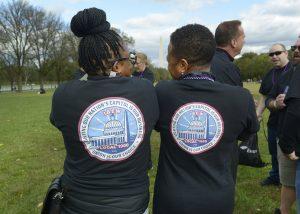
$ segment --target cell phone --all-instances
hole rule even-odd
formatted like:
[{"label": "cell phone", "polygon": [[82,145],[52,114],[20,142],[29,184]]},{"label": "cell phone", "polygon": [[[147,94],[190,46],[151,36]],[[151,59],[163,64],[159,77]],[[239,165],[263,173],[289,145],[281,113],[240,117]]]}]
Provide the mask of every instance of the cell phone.
[{"label": "cell phone", "polygon": [[289,90],[289,86],[286,86],[284,90],[283,94],[287,94],[288,90]]}]

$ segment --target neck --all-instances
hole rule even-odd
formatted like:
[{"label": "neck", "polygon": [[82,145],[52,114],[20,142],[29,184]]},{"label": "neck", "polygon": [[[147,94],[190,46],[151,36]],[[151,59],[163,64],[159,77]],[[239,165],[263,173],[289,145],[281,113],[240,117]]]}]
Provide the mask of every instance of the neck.
[{"label": "neck", "polygon": [[277,66],[280,68],[282,68],[286,66],[289,62],[290,61],[285,61],[287,62],[284,62],[282,66]]},{"label": "neck", "polygon": [[224,50],[233,58],[237,55],[238,55],[233,49],[228,46],[224,46],[226,47],[217,47]]},{"label": "neck", "polygon": [[193,66],[188,69],[186,73],[189,73],[193,71],[199,71],[206,72],[210,72],[210,65],[207,65],[203,66]]}]

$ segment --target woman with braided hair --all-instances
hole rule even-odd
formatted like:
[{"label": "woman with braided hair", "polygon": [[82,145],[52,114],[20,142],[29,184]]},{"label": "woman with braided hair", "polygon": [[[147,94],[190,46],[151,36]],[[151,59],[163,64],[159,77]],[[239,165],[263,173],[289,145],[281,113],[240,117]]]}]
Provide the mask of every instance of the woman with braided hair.
[{"label": "woman with braided hair", "polygon": [[[66,150],[66,157],[64,165],[64,171],[61,182],[64,190],[64,198],[62,204],[62,213],[82,213],[137,214],[148,213],[147,209],[149,200],[149,181],[147,173],[147,168],[149,160],[150,135],[158,116],[158,106],[154,88],[150,82],[127,77],[131,74],[132,65],[129,59],[129,54],[120,36],[110,29],[110,24],[106,19],[105,11],[95,8],[89,8],[78,12],[71,20],[71,30],[76,36],[81,38],[78,50],[79,54],[78,64],[88,75],[87,80],[73,80],[59,86],[53,95],[52,108],[50,119],[52,124],[59,129],[62,133]],[[147,93],[147,99],[142,98]]]}]

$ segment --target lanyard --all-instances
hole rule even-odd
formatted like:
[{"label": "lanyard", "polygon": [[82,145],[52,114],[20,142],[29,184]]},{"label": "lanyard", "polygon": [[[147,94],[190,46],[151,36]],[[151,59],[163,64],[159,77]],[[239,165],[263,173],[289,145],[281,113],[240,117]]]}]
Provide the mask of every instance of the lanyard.
[{"label": "lanyard", "polygon": [[[283,75],[287,72],[289,65],[289,63],[287,63],[283,69],[279,68],[281,69],[277,69],[281,71],[280,73],[282,73],[278,75],[282,76]],[[274,70],[272,77],[272,82],[274,86],[275,83],[275,72]]]},{"label": "lanyard", "polygon": [[183,75],[178,79],[183,80],[191,80],[189,79],[198,80],[206,80],[214,82],[215,81],[215,77],[209,72],[197,71],[193,71],[191,72]]}]

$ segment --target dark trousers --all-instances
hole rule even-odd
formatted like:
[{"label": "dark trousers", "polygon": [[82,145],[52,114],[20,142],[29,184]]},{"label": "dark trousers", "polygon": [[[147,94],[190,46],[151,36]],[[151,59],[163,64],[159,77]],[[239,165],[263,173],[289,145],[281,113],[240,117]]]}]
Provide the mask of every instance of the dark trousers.
[{"label": "dark trousers", "polygon": [[275,181],[278,181],[279,183],[279,173],[277,155],[277,129],[274,127],[269,127],[268,125],[268,144],[269,152],[271,156],[271,160],[272,168],[269,173],[269,177]]}]

